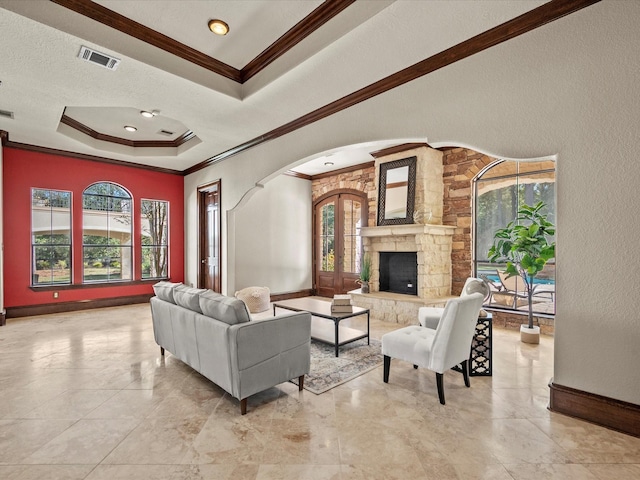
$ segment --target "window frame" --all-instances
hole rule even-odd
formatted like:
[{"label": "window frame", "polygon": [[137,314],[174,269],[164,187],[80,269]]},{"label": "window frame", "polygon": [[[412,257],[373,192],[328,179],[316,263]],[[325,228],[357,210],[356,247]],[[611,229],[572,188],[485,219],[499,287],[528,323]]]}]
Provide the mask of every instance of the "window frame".
[{"label": "window frame", "polygon": [[[30,200],[31,209],[30,228],[31,235],[30,250],[30,270],[31,276],[30,287],[61,287],[73,284],[73,192],[69,190],[65,190],[37,187],[31,187]],[[69,240],[68,244],[59,243],[35,244],[34,221],[34,193],[37,191],[44,191],[49,192],[64,193],[69,195],[69,205],[68,209],[69,213]],[[49,282],[33,282],[38,274],[36,266],[37,261],[36,256],[36,247],[48,247],[53,248],[68,247],[68,262],[69,277],[68,281],[58,282],[53,281]],[[50,232],[53,228],[53,219],[50,222]],[[54,206],[48,206],[52,215]],[[54,267],[50,267],[52,271]]]},{"label": "window frame", "polygon": [[[134,227],[134,218],[135,206],[134,197],[130,191],[124,186],[112,181],[98,181],[90,184],[83,189],[82,194],[82,250],[81,254],[82,270],[82,285],[103,284],[116,284],[129,283],[134,281],[135,270]],[[120,278],[110,278],[110,273],[107,273],[107,279],[87,280],[85,263],[86,253],[86,247],[95,247],[85,242],[85,229],[86,225],[85,218],[85,196],[113,198],[130,201],[129,211],[130,221],[130,243],[126,245],[121,244],[113,245],[112,248],[120,249],[121,253],[120,257]],[[114,186],[124,191],[129,197],[110,195],[98,195],[91,193],[86,193],[90,188],[101,184],[106,184]],[[121,278],[124,274],[122,268],[123,260],[122,249],[129,249],[130,264],[128,272],[128,278]],[[108,215],[107,218],[107,225],[109,225],[112,213],[118,213],[108,209],[95,211],[106,211]],[[107,239],[111,238],[109,234],[112,231],[107,227]],[[105,248],[110,248],[108,242]]]},{"label": "window frame", "polygon": [[[478,205],[479,185],[484,181],[501,180],[514,179],[514,184],[516,188],[520,185],[519,178],[522,177],[533,176],[548,173],[553,173],[554,177],[554,190],[557,185],[557,168],[543,168],[536,170],[531,170],[521,171],[521,164],[530,163],[541,160],[521,160],[499,159],[480,171],[473,180],[472,214],[473,216],[472,247],[472,270],[475,277],[483,274],[479,271],[479,267],[491,265],[492,268],[499,269],[506,266],[505,264],[487,262],[488,260],[480,260],[478,251],[479,247],[478,241],[479,237],[478,230]],[[516,172],[514,173],[491,177],[483,180],[483,177],[486,173],[504,162],[516,162]],[[486,303],[485,307],[498,310],[504,310],[509,312],[524,313],[516,308]],[[553,312],[550,314],[542,312],[536,312],[534,307],[534,314],[538,316],[555,316],[556,310],[556,298],[554,294],[552,297],[553,305]],[[554,197],[553,213],[555,218],[557,212],[557,204]],[[549,263],[555,269],[556,265],[555,260]],[[554,270],[553,283],[555,284],[557,276]],[[554,159],[547,158],[546,160],[552,161],[556,163]]]},{"label": "window frame", "polygon": [[[170,201],[158,199],[140,198],[140,229],[139,233],[140,249],[140,278],[142,281],[153,280],[165,280],[170,278],[170,268],[171,264],[170,257],[170,224],[171,220],[170,211]],[[166,215],[165,228],[166,232],[164,244],[153,244],[145,245],[142,239],[144,235],[143,222],[143,205],[145,202],[164,203],[166,206]],[[144,252],[144,248],[164,248],[166,252],[165,255],[166,270],[165,275],[157,276],[151,276],[145,277],[142,265],[145,257]]]}]

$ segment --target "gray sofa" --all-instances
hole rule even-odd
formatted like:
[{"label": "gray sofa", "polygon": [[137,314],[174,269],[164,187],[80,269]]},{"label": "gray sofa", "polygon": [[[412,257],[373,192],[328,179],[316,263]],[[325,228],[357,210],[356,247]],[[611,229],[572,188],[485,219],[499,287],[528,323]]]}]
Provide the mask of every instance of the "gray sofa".
[{"label": "gray sofa", "polygon": [[155,339],[163,355],[165,349],[239,400],[242,414],[246,413],[248,397],[273,386],[298,377],[300,391],[303,387],[304,375],[310,371],[310,343],[311,315],[305,312],[282,315],[252,322],[246,306],[241,300],[221,295],[209,290],[197,289],[170,282],[160,282],[153,286],[156,296],[150,299]]}]

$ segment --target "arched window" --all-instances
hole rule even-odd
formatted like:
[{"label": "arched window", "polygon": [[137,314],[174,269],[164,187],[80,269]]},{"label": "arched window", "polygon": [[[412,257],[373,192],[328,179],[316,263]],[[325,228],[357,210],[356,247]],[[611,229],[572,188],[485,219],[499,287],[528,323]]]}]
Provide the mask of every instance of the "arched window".
[{"label": "arched window", "polygon": [[[525,285],[518,285],[516,276],[507,281],[507,285],[500,279],[499,274],[505,265],[490,263],[487,254],[493,242],[495,231],[504,227],[515,218],[518,207],[524,204],[532,205],[540,201],[546,203],[549,220],[555,224],[556,212],[555,197],[555,162],[551,160],[541,161],[509,161],[504,160],[493,163],[477,176],[474,183],[474,216],[475,220],[474,241],[474,269],[476,275],[486,279],[491,283],[493,294],[489,301],[491,307],[526,311],[528,303],[523,290]],[[555,314],[555,260],[552,260],[537,277],[535,282],[540,283],[533,306],[534,312],[550,314]]]},{"label": "arched window", "polygon": [[83,282],[106,282],[132,280],[132,196],[127,190],[116,184],[108,182],[100,182],[89,186],[83,193]]}]

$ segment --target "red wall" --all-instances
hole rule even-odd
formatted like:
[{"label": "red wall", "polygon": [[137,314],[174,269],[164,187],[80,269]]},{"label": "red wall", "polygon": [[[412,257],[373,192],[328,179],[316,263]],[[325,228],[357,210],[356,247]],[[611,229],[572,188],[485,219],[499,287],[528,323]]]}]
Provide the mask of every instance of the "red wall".
[{"label": "red wall", "polygon": [[58,299],[53,298],[53,291],[34,291],[30,288],[31,272],[31,188],[38,188],[72,191],[73,210],[72,223],[73,227],[72,248],[73,283],[82,284],[82,193],[88,185],[101,181],[112,182],[123,186],[133,195],[134,241],[134,280],[141,280],[141,268],[137,260],[141,257],[140,238],[140,198],[170,201],[169,270],[171,281],[184,281],[184,185],[182,176],[155,172],[148,170],[9,148],[3,149],[4,240],[4,307],[11,307],[109,298],[152,293],[152,282],[134,285],[107,285],[103,287],[60,289]]}]

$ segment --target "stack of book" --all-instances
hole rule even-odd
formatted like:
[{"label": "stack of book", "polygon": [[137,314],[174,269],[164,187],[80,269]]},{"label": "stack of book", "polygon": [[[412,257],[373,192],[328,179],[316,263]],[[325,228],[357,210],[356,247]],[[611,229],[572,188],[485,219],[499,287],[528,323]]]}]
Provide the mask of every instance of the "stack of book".
[{"label": "stack of book", "polygon": [[334,295],[331,306],[331,313],[353,313],[353,308],[352,308],[350,295]]}]

